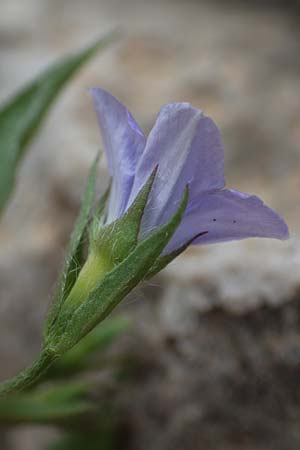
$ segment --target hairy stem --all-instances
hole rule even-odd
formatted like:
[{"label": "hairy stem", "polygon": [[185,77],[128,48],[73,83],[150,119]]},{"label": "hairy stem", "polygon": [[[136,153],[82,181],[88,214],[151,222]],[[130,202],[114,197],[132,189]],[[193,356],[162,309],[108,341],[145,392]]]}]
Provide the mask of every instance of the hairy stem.
[{"label": "hairy stem", "polygon": [[46,348],[47,349],[43,349],[39,356],[30,367],[27,368],[14,377],[0,384],[0,397],[19,392],[31,386],[36,383],[39,379],[47,370],[53,363],[57,359],[58,355]]}]

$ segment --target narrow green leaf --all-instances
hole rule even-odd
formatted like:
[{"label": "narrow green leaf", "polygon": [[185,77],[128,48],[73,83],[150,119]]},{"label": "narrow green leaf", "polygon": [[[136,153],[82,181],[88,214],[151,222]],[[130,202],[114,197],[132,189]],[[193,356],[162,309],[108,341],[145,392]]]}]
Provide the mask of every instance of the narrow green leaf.
[{"label": "narrow green leaf", "polygon": [[13,188],[15,176],[18,164],[26,149],[28,144],[40,126],[49,108],[62,89],[77,71],[99,50],[112,41],[114,34],[110,33],[105,36],[87,48],[53,65],[49,68],[34,81],[18,93],[0,109],[0,214]]},{"label": "narrow green leaf", "polygon": [[82,267],[84,261],[83,256],[83,240],[87,225],[89,221],[91,210],[94,202],[97,171],[97,167],[99,156],[97,156],[90,170],[90,171],[81,206],[80,212],[70,239],[66,262],[65,266],[60,279],[57,292],[54,298],[47,317],[46,324],[46,335],[56,319],[59,310],[72,288]]},{"label": "narrow green leaf", "polygon": [[3,423],[11,423],[15,424],[20,423],[46,423],[50,424],[59,423],[63,420],[69,419],[75,416],[82,415],[92,410],[90,403],[86,401],[82,401],[66,403],[61,402],[53,405],[52,404],[48,405],[42,402],[37,402],[28,397],[29,398],[13,399],[2,400],[4,401],[0,403],[0,421]]},{"label": "narrow green leaf", "polygon": [[[57,382],[54,384],[43,384],[36,387],[28,393],[31,397],[37,400],[53,404],[60,402],[67,402],[75,400],[80,398],[84,398],[89,392],[93,386],[93,382],[86,380],[82,381],[78,381],[68,380],[69,381]],[[18,395],[28,395],[26,393]]]},{"label": "narrow green leaf", "polygon": [[106,318],[117,305],[146,275],[169,241],[179,225],[185,210],[188,198],[188,189],[186,189],[180,206],[170,221],[140,243],[136,247],[131,254],[106,275],[88,297],[75,311],[71,308],[62,308],[52,336],[50,336],[47,345],[54,348],[61,354],[72,347],[100,322]]}]

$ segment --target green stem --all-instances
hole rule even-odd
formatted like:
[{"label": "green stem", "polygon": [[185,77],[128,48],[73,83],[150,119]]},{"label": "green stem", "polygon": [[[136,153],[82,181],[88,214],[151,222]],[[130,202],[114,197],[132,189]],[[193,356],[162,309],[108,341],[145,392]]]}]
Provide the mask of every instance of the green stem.
[{"label": "green stem", "polygon": [[36,361],[29,367],[24,370],[14,377],[0,384],[0,398],[9,394],[16,393],[29,387],[38,381],[42,374],[44,374],[46,371],[52,364],[58,356],[54,353],[48,349],[43,349]]}]

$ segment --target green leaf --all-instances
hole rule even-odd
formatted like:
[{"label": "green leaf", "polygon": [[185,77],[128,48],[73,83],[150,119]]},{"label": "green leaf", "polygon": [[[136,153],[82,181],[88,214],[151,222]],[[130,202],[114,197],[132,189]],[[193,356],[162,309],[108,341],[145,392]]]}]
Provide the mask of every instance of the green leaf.
[{"label": "green leaf", "polygon": [[48,341],[46,344],[56,352],[62,354],[73,346],[100,322],[105,319],[123,298],[144,278],[171,238],[179,225],[183,216],[186,206],[188,198],[188,189],[186,188],[182,201],[178,209],[170,221],[140,243],[137,246],[127,257],[111,271],[105,275],[98,285],[90,294],[86,300],[75,310],[66,302],[60,312],[59,317],[53,330],[52,336],[48,336]]},{"label": "green leaf", "polygon": [[97,166],[99,158],[99,154],[93,164],[90,171],[81,206],[80,212],[70,239],[66,262],[64,269],[60,278],[58,289],[53,301],[47,317],[45,333],[48,333],[56,318],[62,305],[72,288],[76,280],[84,262],[83,253],[83,239],[89,220],[94,200],[97,174]]},{"label": "green leaf", "polygon": [[114,34],[110,33],[105,36],[87,48],[51,66],[33,82],[18,93],[0,109],[0,214],[13,188],[17,167],[32,137],[35,135],[51,105],[62,89],[76,72],[98,51],[112,41]]}]

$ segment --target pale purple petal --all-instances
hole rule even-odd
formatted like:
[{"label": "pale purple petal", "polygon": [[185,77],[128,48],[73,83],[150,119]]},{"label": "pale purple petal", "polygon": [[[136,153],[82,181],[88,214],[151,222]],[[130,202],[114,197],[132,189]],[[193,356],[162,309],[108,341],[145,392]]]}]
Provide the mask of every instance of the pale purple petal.
[{"label": "pale purple petal", "polygon": [[171,215],[176,209],[180,201],[185,185],[189,183],[191,200],[203,193],[211,190],[222,189],[224,185],[223,166],[223,148],[219,132],[214,122],[199,110],[186,103],[174,103],[164,106],[161,110],[154,126],[148,138],[144,152],[137,166],[134,184],[129,204],[133,201],[138,192],[150,175],[155,166],[158,165],[158,172],[152,189],[142,225],[142,237],[149,233],[151,229],[166,222]]},{"label": "pale purple petal", "polygon": [[283,240],[289,237],[288,227],[281,217],[274,211],[268,207],[257,197],[246,194],[233,190],[222,190],[202,195],[189,206],[185,216],[171,241],[163,253],[168,253],[179,247],[200,232],[207,231],[207,233],[194,241],[195,244],[206,244],[236,240],[252,237],[261,237],[274,238]]},{"label": "pale purple petal", "polygon": [[108,161],[109,172],[112,177],[112,183],[107,221],[110,222],[117,218],[125,211],[132,188],[137,161],[140,157],[144,149],[146,140],[143,133],[128,110],[117,99],[107,92],[99,88],[92,88],[91,93],[100,128],[104,146]]}]

